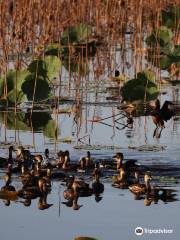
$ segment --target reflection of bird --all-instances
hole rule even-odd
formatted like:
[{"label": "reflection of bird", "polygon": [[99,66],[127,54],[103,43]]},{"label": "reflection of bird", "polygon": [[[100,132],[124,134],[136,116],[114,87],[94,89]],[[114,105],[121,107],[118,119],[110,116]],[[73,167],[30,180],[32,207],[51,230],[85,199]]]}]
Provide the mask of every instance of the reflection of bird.
[{"label": "reflection of bird", "polygon": [[[159,99],[156,99],[153,106],[152,103],[150,107],[153,107],[152,111],[151,109],[151,114],[153,122],[156,126],[155,130],[154,131],[153,137],[155,137],[156,135],[159,139],[161,135],[161,133],[163,128],[165,128],[164,121],[167,121],[171,119],[175,114],[175,109],[174,104],[170,101],[165,101],[162,107],[160,109],[160,103]],[[157,132],[160,127],[160,133],[157,135]]]}]

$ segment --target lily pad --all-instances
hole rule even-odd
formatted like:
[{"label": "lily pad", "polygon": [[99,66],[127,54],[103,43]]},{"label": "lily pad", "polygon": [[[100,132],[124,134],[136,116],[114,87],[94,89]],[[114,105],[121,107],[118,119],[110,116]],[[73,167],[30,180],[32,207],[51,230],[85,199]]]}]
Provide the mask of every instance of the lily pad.
[{"label": "lily pad", "polygon": [[57,56],[58,57],[61,52],[62,54],[62,48],[61,48],[59,43],[53,43],[49,45],[45,51],[45,55],[50,56]]},{"label": "lily pad", "polygon": [[145,69],[144,71],[137,74],[137,78],[131,80],[125,83],[123,87],[121,89],[121,93],[124,101],[128,101],[130,102],[134,101],[139,100],[143,101],[144,99],[147,101],[151,100],[156,99],[159,93],[156,83],[153,82],[153,79],[155,79],[155,77],[154,73],[150,70]]},{"label": "lily pad", "polygon": [[80,23],[79,25],[71,26],[65,29],[66,30],[62,33],[61,42],[62,45],[67,45],[69,44],[76,43],[84,41],[91,35],[92,31],[92,30],[91,26],[86,23]]},{"label": "lily pad", "polygon": [[[7,89],[8,95],[9,95],[7,100],[8,100],[12,103],[14,103],[15,101],[15,96],[17,96],[17,97],[16,101],[19,103],[23,101],[24,99],[23,93],[21,91],[21,86],[23,82],[24,82],[26,77],[29,73],[27,70],[22,70],[18,71],[10,70],[7,74]],[[6,79],[2,78],[0,80],[0,97],[4,96],[3,95],[4,88],[5,84],[5,80]],[[14,90],[14,94],[13,92]],[[17,94],[16,92],[17,90]]]},{"label": "lily pad", "polygon": [[156,46],[158,42],[160,45],[160,47],[165,47],[169,46],[167,45],[172,43],[173,34],[171,30],[164,26],[161,26],[159,32],[159,33],[155,30],[153,31],[151,35],[146,38],[146,41],[147,45],[153,47],[151,46]]},{"label": "lily pad", "polygon": [[167,9],[163,10],[162,10],[161,14],[161,18],[162,24],[163,25],[169,28],[173,29],[177,28],[178,22],[178,21],[180,18],[180,8],[177,4],[175,7],[175,5]]},{"label": "lily pad", "polygon": [[26,95],[28,100],[33,100],[34,89],[35,87],[35,91],[34,100],[37,101],[48,98],[50,93],[50,88],[48,82],[41,77],[40,76],[36,78],[37,77],[33,74],[31,74],[27,76],[24,83],[22,85],[22,90]]},{"label": "lily pad", "polygon": [[15,90],[11,90],[8,94],[7,99],[8,97],[8,102],[11,103],[15,103],[16,102],[18,104],[22,103],[25,99],[25,95],[22,91],[18,91],[16,92]]},{"label": "lily pad", "polygon": [[48,79],[50,79],[50,80],[55,77],[59,75],[60,70],[61,62],[59,58],[55,56],[46,56],[44,60],[45,62],[47,74]]},{"label": "lily pad", "polygon": [[56,122],[53,120],[49,120],[47,124],[44,128],[43,131],[45,136],[49,138],[57,139],[58,133],[59,135],[58,129],[56,125]]}]

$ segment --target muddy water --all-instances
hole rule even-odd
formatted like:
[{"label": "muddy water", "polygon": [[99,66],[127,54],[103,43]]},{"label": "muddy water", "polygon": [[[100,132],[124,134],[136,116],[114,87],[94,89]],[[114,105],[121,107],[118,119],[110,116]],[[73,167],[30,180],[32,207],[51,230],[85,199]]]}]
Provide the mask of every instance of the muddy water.
[{"label": "muddy water", "polygon": [[[113,118],[105,119],[103,124],[99,122],[93,122],[90,120],[100,118],[102,119],[119,113],[118,106],[118,102],[113,103],[93,105],[87,104],[82,105],[82,113],[81,126],[74,121],[75,113],[56,115],[50,112],[51,118],[55,120],[59,128],[57,140],[47,137],[40,129],[38,132],[26,131],[19,131],[12,129],[6,129],[2,123],[1,128],[1,156],[6,156],[7,152],[7,147],[4,143],[10,144],[16,140],[17,144],[23,144],[29,146],[32,152],[43,152],[45,148],[49,147],[51,159],[55,157],[55,153],[60,149],[64,150],[69,149],[72,161],[77,161],[86,151],[90,140],[93,159],[110,159],[117,150],[112,148],[115,146],[124,153],[126,159],[137,159],[139,163],[151,167],[153,176],[152,185],[157,185],[165,188],[177,190],[176,195],[174,200],[165,202],[161,200],[157,202],[152,201],[147,207],[145,199],[135,200],[133,194],[127,190],[114,189],[111,185],[112,181],[112,176],[101,179],[105,186],[105,190],[100,201],[96,202],[94,196],[79,199],[78,204],[83,206],[77,211],[63,204],[63,191],[64,187],[61,181],[57,180],[53,181],[52,191],[48,196],[48,204],[54,204],[47,209],[43,210],[38,210],[38,203],[39,199],[32,200],[30,207],[25,207],[22,199],[12,203],[7,207],[1,199],[0,202],[0,212],[1,218],[0,223],[1,235],[1,239],[8,240],[12,238],[19,239],[45,239],[56,238],[64,240],[71,239],[78,235],[83,235],[95,237],[102,240],[129,239],[138,239],[134,232],[135,228],[139,226],[143,228],[154,229],[173,229],[173,234],[143,234],[142,239],[170,239],[177,240],[180,233],[179,224],[179,201],[180,179],[180,149],[179,145],[180,123],[180,116],[177,115],[166,123],[160,139],[153,138],[153,132],[155,127],[150,116],[146,117],[142,116],[134,118],[133,128],[123,128],[126,123],[126,119],[122,118],[116,123]],[[166,86],[167,93],[160,98],[162,103],[166,100],[176,100],[178,104],[179,94],[176,87]],[[21,185],[18,176],[14,175],[12,184],[18,189]],[[4,174],[4,170],[0,168],[0,186],[3,185],[2,175]],[[60,107],[74,109],[73,104],[65,104]],[[72,143],[67,143],[62,141],[67,138],[71,137]],[[90,185],[93,180],[88,178]],[[104,102],[105,96],[100,99]],[[78,145],[80,149],[73,148]]]}]

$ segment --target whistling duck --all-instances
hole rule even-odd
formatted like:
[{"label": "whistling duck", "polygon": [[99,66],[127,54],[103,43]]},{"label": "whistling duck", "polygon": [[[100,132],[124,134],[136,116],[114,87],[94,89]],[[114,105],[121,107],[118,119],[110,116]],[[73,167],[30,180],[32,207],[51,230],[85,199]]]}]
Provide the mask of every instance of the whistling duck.
[{"label": "whistling duck", "polygon": [[87,156],[85,157],[83,157],[79,160],[80,168],[78,168],[79,173],[80,172],[86,169],[90,169],[94,167],[94,165],[92,160],[90,151],[87,151]]},{"label": "whistling duck", "polygon": [[8,159],[3,157],[0,157],[0,168],[4,168],[5,167],[9,164],[12,164],[13,162],[13,160],[12,153],[14,149],[13,146],[10,146],[8,150],[9,154],[8,155]]},{"label": "whistling duck", "polygon": [[76,196],[81,197],[85,197],[93,195],[91,194],[93,193],[91,188],[89,188],[89,184],[85,183],[84,180],[77,178],[73,176],[70,183],[69,184],[67,188],[64,192],[64,198],[68,200],[74,198]]},{"label": "whistling duck", "polygon": [[62,169],[67,170],[70,168],[70,155],[68,150],[67,149],[64,153],[64,161],[62,167]]},{"label": "whistling duck", "polygon": [[44,193],[46,194],[50,191],[51,187],[51,170],[49,169],[47,169],[47,175],[40,178],[38,182],[38,186],[41,194],[42,192],[42,194]]},{"label": "whistling duck", "polygon": [[144,176],[144,184],[139,184],[141,183],[135,184],[133,184],[129,186],[129,190],[133,193],[139,195],[143,194],[147,194],[151,192],[151,188],[150,181],[152,179],[150,175],[151,174],[146,173]]},{"label": "whistling duck", "polygon": [[136,168],[139,166],[137,165],[136,164],[137,160],[128,160],[124,163],[123,164],[124,157],[123,153],[119,152],[117,152],[115,156],[112,158],[115,158],[117,164],[116,167],[117,171],[120,167],[124,166],[122,167],[126,170],[128,170],[130,168]]},{"label": "whistling duck", "polygon": [[10,173],[6,173],[3,177],[5,182],[5,185],[0,189],[3,191],[15,191],[15,187],[11,185],[10,186],[11,180],[11,174]]},{"label": "whistling duck", "polygon": [[123,167],[120,167],[119,170],[119,176],[118,176],[116,181],[111,185],[116,188],[123,188],[121,189],[126,188],[128,187],[127,179],[126,181],[126,175],[125,171]]},{"label": "whistling duck", "polygon": [[95,167],[92,173],[92,174],[95,180],[94,181],[92,184],[92,187],[93,193],[97,195],[98,194],[100,194],[104,192],[104,185],[100,182],[100,178],[102,174],[101,171],[100,166],[99,168],[99,163],[97,163],[96,162]]}]

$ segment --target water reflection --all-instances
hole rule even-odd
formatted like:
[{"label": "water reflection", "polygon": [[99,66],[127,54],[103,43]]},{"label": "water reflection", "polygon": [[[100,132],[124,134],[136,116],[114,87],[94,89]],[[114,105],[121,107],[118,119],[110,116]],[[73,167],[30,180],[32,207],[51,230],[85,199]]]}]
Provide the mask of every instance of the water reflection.
[{"label": "water reflection", "polygon": [[177,194],[177,191],[173,189],[159,188],[155,194],[153,195],[148,194],[144,196],[143,196],[139,194],[134,194],[134,200],[143,200],[145,206],[150,206],[152,203],[157,204],[159,203],[159,201],[163,202],[164,204],[171,203],[177,201],[179,201]]}]

